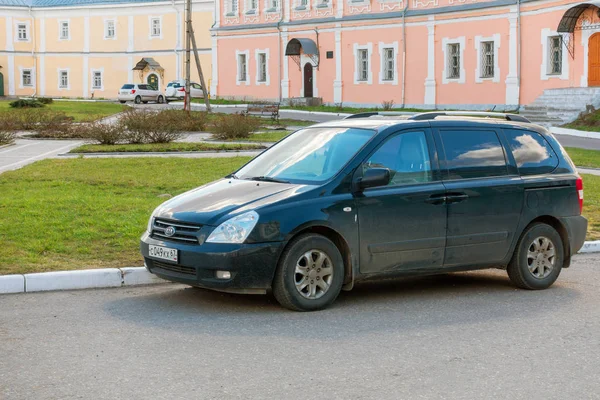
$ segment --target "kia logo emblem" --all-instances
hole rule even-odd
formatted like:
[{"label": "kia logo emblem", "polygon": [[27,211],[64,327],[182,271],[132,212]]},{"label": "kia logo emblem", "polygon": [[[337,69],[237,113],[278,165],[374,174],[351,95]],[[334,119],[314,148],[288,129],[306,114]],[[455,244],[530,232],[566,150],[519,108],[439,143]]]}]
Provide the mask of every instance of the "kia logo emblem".
[{"label": "kia logo emblem", "polygon": [[176,232],[175,228],[172,226],[168,226],[165,230],[164,232],[165,236],[170,237],[172,237]]}]

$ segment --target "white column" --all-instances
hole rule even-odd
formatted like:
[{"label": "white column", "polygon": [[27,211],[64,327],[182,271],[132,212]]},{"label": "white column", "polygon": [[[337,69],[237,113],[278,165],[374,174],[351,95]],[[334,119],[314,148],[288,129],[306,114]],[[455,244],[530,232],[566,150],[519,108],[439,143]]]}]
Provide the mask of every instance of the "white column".
[{"label": "white column", "polygon": [[9,53],[8,58],[8,89],[9,95],[13,96],[16,94],[15,89],[15,74],[14,55]]},{"label": "white column", "polygon": [[336,7],[337,5],[336,14],[336,18],[342,18],[343,16],[344,5],[344,1],[348,1],[346,0],[337,0],[337,2]]},{"label": "white column", "polygon": [[134,17],[132,16],[128,16],[128,45],[127,52],[133,52],[134,50]]},{"label": "white column", "polygon": [[212,46],[211,50],[212,62],[212,75],[210,91],[212,99],[218,95],[218,40],[217,36],[212,36]]},{"label": "white column", "polygon": [[[289,22],[290,20],[290,12],[292,5],[292,1],[290,0],[279,0],[283,3],[284,1],[286,2],[285,6],[284,15],[284,22]],[[219,0],[215,0],[217,1]]]},{"label": "white column", "polygon": [[89,94],[89,56],[84,54],[83,59],[83,92],[82,94],[84,98],[88,98]]},{"label": "white column", "polygon": [[517,11],[516,7],[511,7],[510,11],[509,22],[510,26],[509,33],[509,68],[505,83],[506,85],[506,92],[505,105],[517,106],[519,102],[519,89],[518,66],[518,54],[517,31]]},{"label": "white column", "polygon": [[133,83],[133,56],[129,56],[128,59],[128,81],[129,83]]},{"label": "white column", "polygon": [[46,37],[45,22],[45,18],[41,16],[40,21],[40,27],[39,25],[40,33],[40,40],[39,51],[42,53],[46,51]]},{"label": "white column", "polygon": [[343,99],[342,94],[342,65],[341,42],[341,31],[340,24],[336,24],[335,37],[335,52],[334,56],[335,58],[336,72],[335,79],[333,83],[333,93],[334,103],[338,104],[342,103]]},{"label": "white column", "polygon": [[6,24],[5,28],[6,34],[6,50],[9,51],[13,51],[14,49],[13,40],[13,20],[11,16],[7,16],[5,20]]},{"label": "white column", "polygon": [[89,16],[85,16],[84,19],[84,39],[83,52],[85,53],[89,53],[90,49],[90,21]]},{"label": "white column", "polygon": [[580,79],[580,87],[588,87],[588,70],[589,64],[588,66],[589,61],[588,57],[589,45],[589,37],[596,31],[589,29],[585,30],[580,30],[581,34],[581,42],[583,49],[583,72]]},{"label": "white column", "polygon": [[425,83],[425,92],[424,105],[436,105],[436,91],[435,68],[435,24],[434,17],[430,16],[427,24],[428,32],[428,46],[427,59],[428,69],[427,67],[428,74]]},{"label": "white column", "polygon": [[46,74],[45,65],[45,55],[40,53],[39,58],[39,95],[43,97],[46,93],[45,91],[46,87],[45,78]]},{"label": "white column", "polygon": [[221,0],[215,0],[215,6],[214,11],[215,15],[213,15],[213,20],[215,21],[214,28],[219,28],[220,26],[220,19],[221,13],[220,4]]},{"label": "white column", "polygon": [[285,48],[288,42],[289,37],[288,35],[287,28],[284,29],[286,30],[282,32],[282,41],[281,45],[283,50],[281,55],[281,59],[280,61],[283,65],[283,76],[281,84],[282,88],[282,98],[285,99],[290,97],[289,92],[289,71],[288,58],[285,54]]}]

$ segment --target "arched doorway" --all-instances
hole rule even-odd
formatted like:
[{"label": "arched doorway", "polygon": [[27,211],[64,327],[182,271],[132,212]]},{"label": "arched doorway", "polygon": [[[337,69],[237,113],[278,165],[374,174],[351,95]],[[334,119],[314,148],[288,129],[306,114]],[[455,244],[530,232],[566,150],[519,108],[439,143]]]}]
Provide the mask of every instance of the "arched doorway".
[{"label": "arched doorway", "polygon": [[147,76],[147,84],[155,90],[158,90],[159,86],[159,79],[157,75],[153,73],[152,73]]},{"label": "arched doorway", "polygon": [[3,97],[4,95],[4,80],[3,75],[4,74],[0,73],[0,97]]},{"label": "arched doorway", "polygon": [[307,62],[304,66],[304,97],[308,98],[312,98],[313,96],[313,67],[311,63]]},{"label": "arched doorway", "polygon": [[600,86],[600,33],[595,33],[589,38],[588,47],[588,86]]}]

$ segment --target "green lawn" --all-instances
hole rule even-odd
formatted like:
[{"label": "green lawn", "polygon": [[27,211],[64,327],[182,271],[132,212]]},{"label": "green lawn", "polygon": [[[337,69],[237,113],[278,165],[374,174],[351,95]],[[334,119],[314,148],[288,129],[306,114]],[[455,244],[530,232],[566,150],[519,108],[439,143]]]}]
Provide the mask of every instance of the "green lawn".
[{"label": "green lawn", "polygon": [[572,129],[588,131],[600,132],[600,110],[588,114],[584,114],[580,116],[574,121],[570,123],[563,125],[563,127]]},{"label": "green lawn", "polygon": [[248,138],[243,140],[258,142],[277,142],[291,133],[288,131],[268,131],[270,132],[257,133],[253,134]]},{"label": "green lawn", "polygon": [[600,168],[600,151],[594,150],[575,148],[568,147],[564,149],[568,152],[568,153],[575,165],[581,167],[585,167]]},{"label": "green lawn", "polygon": [[583,176],[584,186],[584,210],[583,214],[588,218],[588,231],[587,240],[600,240],[600,176],[584,174]]},{"label": "green lawn", "polygon": [[[46,105],[46,108],[57,111],[65,112],[67,115],[73,117],[76,122],[80,122],[89,121],[108,116],[121,112],[124,108],[124,106],[118,103],[100,102],[54,101],[52,104]],[[13,109],[9,105],[10,101],[0,101],[0,112]]]},{"label": "green lawn", "polygon": [[70,151],[70,153],[100,153],[123,152],[186,152],[193,151],[197,152],[204,151],[221,151],[244,150],[251,150],[264,149],[264,146],[253,144],[236,144],[198,143],[182,143],[176,142],[174,143],[138,144],[121,144],[111,145],[89,144],[83,145]]},{"label": "green lawn", "polygon": [[142,262],[138,246],[138,239],[146,229],[147,221],[153,209],[165,200],[161,195],[167,194],[175,195],[227,175],[249,160],[246,156],[231,158],[204,159],[158,158],[45,160],[15,171],[6,172],[0,175],[0,235],[0,274],[39,272],[57,270],[131,266],[141,266]]}]

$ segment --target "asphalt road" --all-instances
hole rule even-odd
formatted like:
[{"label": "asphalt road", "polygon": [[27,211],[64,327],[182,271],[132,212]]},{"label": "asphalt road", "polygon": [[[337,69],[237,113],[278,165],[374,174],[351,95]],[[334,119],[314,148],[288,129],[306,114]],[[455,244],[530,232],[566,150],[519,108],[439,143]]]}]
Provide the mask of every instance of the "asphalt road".
[{"label": "asphalt road", "polygon": [[134,288],[9,295],[0,296],[0,399],[297,399],[490,399],[589,399],[600,398],[600,255],[579,255],[551,289],[538,292],[519,290],[512,287],[503,271],[488,271],[362,284],[350,293],[343,293],[331,309],[313,313],[297,313],[283,310],[270,297],[222,294],[173,284]]}]

